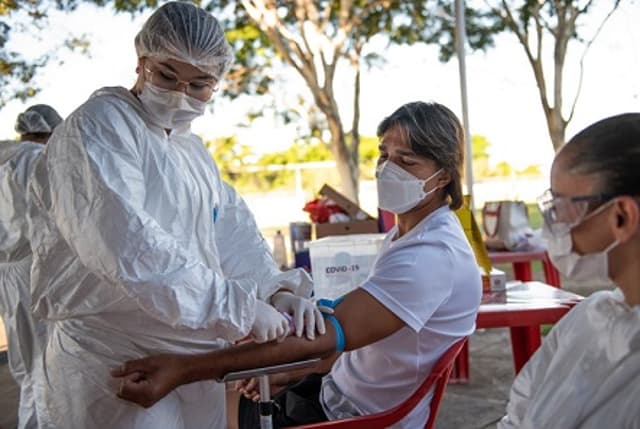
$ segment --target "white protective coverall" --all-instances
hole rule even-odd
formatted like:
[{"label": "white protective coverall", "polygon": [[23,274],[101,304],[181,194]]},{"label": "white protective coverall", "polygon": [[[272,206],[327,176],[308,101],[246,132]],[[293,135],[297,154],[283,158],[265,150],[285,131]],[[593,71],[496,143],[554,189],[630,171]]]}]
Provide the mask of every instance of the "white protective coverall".
[{"label": "white protective coverall", "polygon": [[266,300],[280,286],[309,297],[312,285],[307,274],[300,270],[281,273],[245,202],[224,182],[201,139],[186,129],[172,131],[170,135],[152,123],[138,100],[125,88],[105,88],[98,91],[57,128],[35,170],[30,195],[34,256],[32,275],[33,300],[36,312],[52,323],[44,360],[47,376],[38,390],[42,427],[69,428],[220,428],[225,426],[224,385],[209,381],[181,386],[148,410],[116,398],[118,383],[108,372],[126,360],[158,353],[200,353],[227,346],[228,341],[239,340],[249,332],[255,317],[256,299]]},{"label": "white protective coverall", "polygon": [[40,144],[28,142],[19,143],[0,143],[0,314],[4,322],[8,344],[8,363],[12,375],[20,387],[20,400],[18,414],[18,428],[36,428],[37,424],[33,394],[33,385],[34,371],[38,366],[34,365],[40,358],[42,349],[46,340],[46,330],[44,324],[35,320],[32,316],[30,286],[31,250],[28,239],[26,215],[27,211],[26,193],[29,176],[44,146]]},{"label": "white protective coverall", "polygon": [[506,415],[498,425],[498,429],[521,428],[556,428],[569,429],[573,428],[594,429],[610,428],[623,429],[640,428],[640,306],[630,307],[625,303],[621,290],[597,292],[578,305],[563,318],[546,337],[541,347],[521,371],[512,387]]}]

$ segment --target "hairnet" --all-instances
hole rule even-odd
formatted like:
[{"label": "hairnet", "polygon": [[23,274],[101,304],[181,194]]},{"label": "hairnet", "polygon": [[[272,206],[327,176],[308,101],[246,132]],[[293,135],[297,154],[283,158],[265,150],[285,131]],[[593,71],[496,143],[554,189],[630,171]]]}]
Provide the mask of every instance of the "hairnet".
[{"label": "hairnet", "polygon": [[138,57],[153,56],[176,60],[190,64],[205,72],[212,74],[218,80],[222,78],[230,65],[232,58],[232,52],[221,26],[214,16],[202,9],[190,3],[180,2],[170,2],[165,4],[153,13],[145,23],[135,39],[135,45]]},{"label": "hairnet", "polygon": [[39,104],[30,107],[24,112],[18,115],[15,126],[15,130],[20,134],[47,133],[51,133],[53,130],[62,120],[61,116],[51,106],[43,104]]}]

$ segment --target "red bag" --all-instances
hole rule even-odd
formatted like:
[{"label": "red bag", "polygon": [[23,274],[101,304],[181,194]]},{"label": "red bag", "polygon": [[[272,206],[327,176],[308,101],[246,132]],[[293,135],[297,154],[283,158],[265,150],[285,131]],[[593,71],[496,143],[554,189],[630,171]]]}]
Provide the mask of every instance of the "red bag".
[{"label": "red bag", "polygon": [[331,215],[335,213],[347,213],[342,208],[326,197],[322,197],[308,202],[304,205],[303,211],[308,212],[310,216],[311,221],[315,223],[327,223]]},{"label": "red bag", "polygon": [[486,236],[485,243],[488,249],[495,250],[524,250],[531,247],[532,230],[529,224],[529,218],[526,204],[521,201],[493,201],[485,203],[482,213],[483,221],[483,228]]}]

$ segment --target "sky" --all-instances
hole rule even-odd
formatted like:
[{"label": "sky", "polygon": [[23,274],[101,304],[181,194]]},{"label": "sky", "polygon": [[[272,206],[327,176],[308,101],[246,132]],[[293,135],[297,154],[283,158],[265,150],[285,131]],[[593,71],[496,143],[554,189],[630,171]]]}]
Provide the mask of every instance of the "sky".
[{"label": "sky", "polygon": [[[15,100],[0,110],[0,139],[15,138],[13,127],[17,115],[30,104],[48,103],[66,116],[87,99],[93,91],[103,86],[131,86],[135,80],[135,54],[133,39],[150,12],[132,17],[126,14],[115,15],[107,9],[83,4],[72,14],[52,13],[48,27],[10,40],[11,45],[28,56],[35,56],[61,45],[68,35],[86,35],[91,42],[90,55],[85,56],[58,49],[56,58],[47,65],[36,78],[43,91],[25,104]],[[471,134],[485,135],[490,142],[491,164],[505,160],[518,169],[534,163],[547,172],[553,153],[532,73],[522,49],[512,34],[504,34],[497,39],[495,47],[486,52],[469,52],[467,58],[468,98]],[[598,119],[626,111],[640,111],[640,6],[637,2],[625,1],[607,24],[585,59],[585,72],[582,90],[574,118],[567,129],[567,138]],[[404,103],[417,100],[436,101],[448,106],[461,117],[458,65],[455,59],[445,64],[439,62],[436,48],[422,45],[389,47],[379,38],[369,44],[368,49],[385,54],[386,64],[362,72],[361,135],[374,135],[378,122]],[[287,147],[296,136],[296,129],[276,124],[268,118],[254,122],[251,127],[236,127],[257,103],[247,96],[233,101],[218,99],[213,110],[194,121],[193,130],[207,140],[236,133],[242,143],[251,145],[257,153],[281,150]],[[349,123],[352,89],[348,73],[343,71],[336,81],[337,97],[345,122]],[[304,85],[292,70],[281,77],[287,88],[274,88],[271,95],[283,100],[305,91]],[[575,45],[569,56],[565,78],[566,86],[565,99],[570,100],[577,82],[577,64],[583,48]],[[593,22],[586,21],[584,34],[591,34],[595,29]]]}]

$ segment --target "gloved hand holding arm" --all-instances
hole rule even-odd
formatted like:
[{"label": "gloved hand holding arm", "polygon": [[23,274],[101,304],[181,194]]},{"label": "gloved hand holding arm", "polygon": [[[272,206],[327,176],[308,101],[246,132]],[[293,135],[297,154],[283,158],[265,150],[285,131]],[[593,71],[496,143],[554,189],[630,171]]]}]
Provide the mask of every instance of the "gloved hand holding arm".
[{"label": "gloved hand holding arm", "polygon": [[[271,250],[259,231],[253,215],[239,194],[229,185],[224,183],[220,210],[216,225],[216,241],[219,251],[222,269],[226,277],[237,279],[250,278],[258,284],[258,299],[269,302],[279,310],[293,316],[296,328],[296,336],[301,337],[304,333],[310,339],[315,338],[316,331],[321,334],[325,333],[324,320],[312,302],[304,298],[311,294],[312,282],[308,274],[303,269],[298,269],[282,272],[275,263]],[[283,290],[290,291],[289,296],[283,296]]]},{"label": "gloved hand holding arm", "polygon": [[[181,385],[204,379],[220,379],[229,372],[262,367],[316,357],[328,358],[336,352],[336,331],[334,325],[329,324],[326,335],[321,336],[312,341],[291,336],[280,344],[273,342],[262,344],[248,343],[199,355],[186,355],[164,354],[127,362],[122,367],[112,371],[112,376],[121,378],[118,396],[146,407],[151,406],[175,388]],[[346,351],[354,350],[385,338],[406,326],[399,318],[362,289],[356,289],[345,296],[343,303],[336,307],[335,316],[339,321],[344,333]]]},{"label": "gloved hand holding arm", "polygon": [[259,300],[256,303],[256,315],[254,323],[251,329],[251,335],[256,343],[263,343],[274,340],[282,341],[289,334],[289,321],[273,307]]},{"label": "gloved hand holding arm", "polygon": [[288,291],[282,290],[275,293],[271,298],[272,305],[278,310],[292,315],[295,327],[295,335],[300,338],[305,331],[307,339],[314,340],[316,331],[321,335],[325,334],[326,330],[324,320],[320,311],[316,305],[310,300],[295,295]]}]

